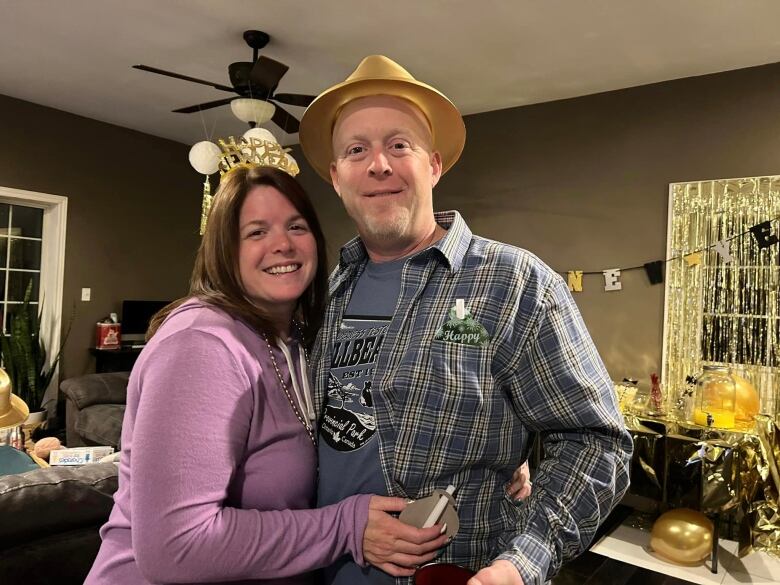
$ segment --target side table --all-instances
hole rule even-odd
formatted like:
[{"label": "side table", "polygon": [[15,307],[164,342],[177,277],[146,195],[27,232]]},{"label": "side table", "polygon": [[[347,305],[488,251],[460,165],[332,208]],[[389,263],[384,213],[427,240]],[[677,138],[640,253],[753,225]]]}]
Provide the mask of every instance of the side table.
[{"label": "side table", "polygon": [[95,357],[96,369],[96,373],[117,372],[122,372],[131,371],[136,360],[143,348],[123,346],[117,349],[102,349],[90,348],[90,353]]}]

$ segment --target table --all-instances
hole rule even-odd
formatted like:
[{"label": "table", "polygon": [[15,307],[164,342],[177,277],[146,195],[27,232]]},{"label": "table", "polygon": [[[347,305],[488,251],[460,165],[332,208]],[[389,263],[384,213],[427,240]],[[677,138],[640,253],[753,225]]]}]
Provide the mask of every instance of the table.
[{"label": "table", "polygon": [[90,348],[90,353],[95,357],[96,369],[96,373],[116,372],[131,371],[136,360],[143,348],[141,347],[123,346],[117,349],[102,349]]}]

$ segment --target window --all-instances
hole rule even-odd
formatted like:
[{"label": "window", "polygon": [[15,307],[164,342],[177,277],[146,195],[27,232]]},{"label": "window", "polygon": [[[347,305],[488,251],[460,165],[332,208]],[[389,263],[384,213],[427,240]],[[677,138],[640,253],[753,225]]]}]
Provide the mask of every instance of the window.
[{"label": "window", "polygon": [[[22,302],[28,283],[32,283],[31,301],[40,307],[41,317],[41,337],[46,346],[49,364],[56,353],[49,350],[60,347],[62,302],[67,204],[67,197],[0,187],[0,311],[2,315],[2,332],[6,333],[8,326],[8,318],[14,307]],[[58,378],[56,374],[44,398],[44,404],[57,396]]]},{"label": "window", "polygon": [[34,207],[4,203],[0,203],[0,305],[3,317],[3,334],[8,331],[10,315],[13,311],[13,306],[22,302],[27,286],[31,286],[31,303],[37,305],[39,299],[43,217],[43,209]]}]

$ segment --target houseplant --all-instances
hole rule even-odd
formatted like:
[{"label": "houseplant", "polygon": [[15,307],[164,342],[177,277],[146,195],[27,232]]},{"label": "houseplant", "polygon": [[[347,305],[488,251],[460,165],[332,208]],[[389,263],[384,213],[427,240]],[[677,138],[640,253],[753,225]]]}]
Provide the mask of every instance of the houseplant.
[{"label": "houseplant", "polygon": [[40,336],[40,315],[36,306],[30,303],[33,280],[28,282],[22,304],[16,306],[10,314],[8,333],[0,336],[0,348],[3,366],[11,379],[13,391],[28,404],[32,412],[41,411],[43,398],[55,372],[61,355],[61,351],[70,331],[71,320],[58,351],[51,364],[47,364],[47,350]]}]

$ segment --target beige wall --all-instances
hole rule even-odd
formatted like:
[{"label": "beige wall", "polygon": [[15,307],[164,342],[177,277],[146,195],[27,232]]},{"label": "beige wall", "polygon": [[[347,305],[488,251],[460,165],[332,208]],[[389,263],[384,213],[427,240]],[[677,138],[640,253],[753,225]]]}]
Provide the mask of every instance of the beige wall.
[{"label": "beige wall", "polygon": [[[572,269],[595,270],[639,265],[665,256],[668,188],[670,182],[774,174],[780,174],[780,64],[664,83],[557,102],[467,116],[468,139],[463,157],[435,190],[436,209],[459,208],[475,233],[521,246],[533,252],[559,272]],[[602,276],[584,276],[584,291],[574,296],[613,379],[629,376],[647,379],[652,371],[660,371],[664,285],[650,286],[642,269],[623,274],[623,292],[604,292]],[[315,198],[333,251],[355,232],[331,189],[306,168],[301,178]]]},{"label": "beige wall", "polygon": [[[187,146],[0,95],[0,186],[68,196],[68,212],[62,321],[67,322],[74,304],[76,309],[73,327],[64,352],[61,373],[62,379],[94,370],[94,360],[87,351],[94,343],[94,323],[112,311],[120,312],[122,299],[169,299],[185,294],[197,242],[201,181],[187,161]],[[80,302],[81,287],[92,287],[92,301]]]}]

